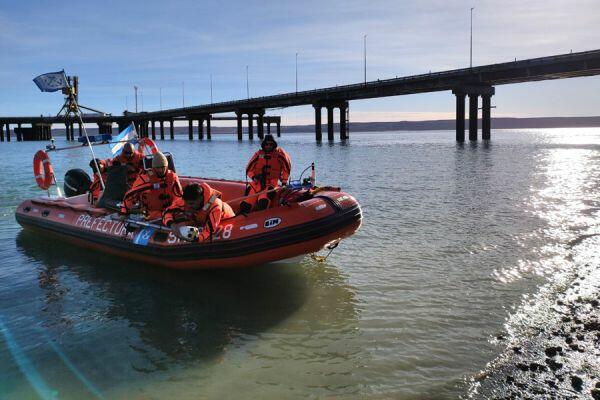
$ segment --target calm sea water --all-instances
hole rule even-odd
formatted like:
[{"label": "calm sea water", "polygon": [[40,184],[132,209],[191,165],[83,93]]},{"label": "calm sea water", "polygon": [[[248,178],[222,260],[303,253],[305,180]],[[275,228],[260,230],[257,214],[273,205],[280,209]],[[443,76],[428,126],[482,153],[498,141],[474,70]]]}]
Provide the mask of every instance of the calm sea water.
[{"label": "calm sea water", "polygon": [[[314,159],[318,169],[317,183],[339,185],[362,203],[365,223],[356,235],[342,243],[324,264],[308,258],[297,264],[261,266],[245,270],[185,273],[158,269],[80,249],[40,235],[22,231],[13,216],[20,200],[41,194],[32,177],[32,155],[43,143],[0,143],[0,399],[64,399],[333,398],[455,398],[467,394],[472,379],[503,350],[502,337],[526,333],[517,328],[538,312],[532,305],[537,293],[572,264],[572,240],[599,231],[600,129],[558,129],[494,132],[492,143],[456,145],[452,132],[407,132],[353,135],[349,143],[315,144],[311,135],[285,135],[279,142],[293,157],[295,176]],[[174,153],[179,174],[242,179],[245,164],[259,142],[238,142],[232,137],[215,136],[211,142],[189,142],[183,138],[158,143],[161,149]],[[60,176],[69,168],[88,165],[89,153],[75,150],[52,154],[53,163]],[[108,149],[97,150],[105,158]]]}]

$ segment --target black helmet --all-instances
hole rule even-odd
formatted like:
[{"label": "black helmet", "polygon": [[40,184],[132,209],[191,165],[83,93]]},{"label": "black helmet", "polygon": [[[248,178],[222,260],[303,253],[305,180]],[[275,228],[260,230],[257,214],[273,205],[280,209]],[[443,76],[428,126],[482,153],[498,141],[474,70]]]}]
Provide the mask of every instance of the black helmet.
[{"label": "black helmet", "polygon": [[278,145],[276,141],[272,135],[270,134],[266,134],[261,144],[261,147],[264,151],[265,145],[266,143],[270,142],[274,144],[274,148],[277,148]]},{"label": "black helmet", "polygon": [[97,172],[96,167],[96,162],[98,166],[101,167],[104,165],[104,161],[100,159],[96,158],[97,159],[92,159],[89,164],[89,167],[94,171],[92,172]]}]

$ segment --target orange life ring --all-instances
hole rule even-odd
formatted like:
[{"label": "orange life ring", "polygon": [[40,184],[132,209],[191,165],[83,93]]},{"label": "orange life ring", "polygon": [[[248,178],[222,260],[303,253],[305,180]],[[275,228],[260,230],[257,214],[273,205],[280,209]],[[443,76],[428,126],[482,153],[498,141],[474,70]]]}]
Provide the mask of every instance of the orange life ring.
[{"label": "orange life ring", "polygon": [[54,181],[54,172],[49,158],[46,152],[40,149],[34,156],[33,165],[33,170],[37,185],[43,190],[48,190]]},{"label": "orange life ring", "polygon": [[138,150],[143,153],[144,153],[145,147],[151,148],[150,149],[151,154],[155,154],[159,152],[158,148],[155,142],[151,139],[147,137],[145,137],[138,140],[139,147]]}]

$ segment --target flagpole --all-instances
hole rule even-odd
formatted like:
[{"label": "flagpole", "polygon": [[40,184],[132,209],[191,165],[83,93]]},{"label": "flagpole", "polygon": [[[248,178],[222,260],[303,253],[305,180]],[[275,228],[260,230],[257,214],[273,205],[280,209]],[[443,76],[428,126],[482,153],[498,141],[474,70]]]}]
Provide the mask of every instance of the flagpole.
[{"label": "flagpole", "polygon": [[[78,117],[84,133],[85,135],[87,144],[91,152],[96,170],[98,174],[101,184],[102,190],[105,190],[105,186],[99,166],[97,162],[95,154],[88,135],[81,115],[81,111],[76,100],[75,102],[76,116]],[[66,78],[66,75],[63,69],[63,74],[69,88],[69,97],[72,98],[73,94],[73,89]]]}]

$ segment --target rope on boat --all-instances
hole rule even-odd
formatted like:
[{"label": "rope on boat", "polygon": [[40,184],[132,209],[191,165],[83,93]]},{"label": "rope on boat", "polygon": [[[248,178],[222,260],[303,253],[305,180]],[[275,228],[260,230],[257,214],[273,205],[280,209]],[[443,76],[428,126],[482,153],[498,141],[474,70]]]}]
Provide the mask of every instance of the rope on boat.
[{"label": "rope on boat", "polygon": [[316,261],[320,263],[325,263],[327,259],[331,254],[333,250],[337,248],[340,242],[341,241],[337,241],[333,243],[326,247],[330,250],[329,251],[326,256],[321,256],[314,253],[311,254],[311,258]]}]

